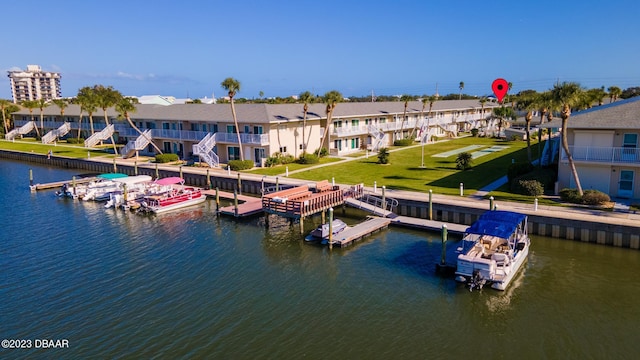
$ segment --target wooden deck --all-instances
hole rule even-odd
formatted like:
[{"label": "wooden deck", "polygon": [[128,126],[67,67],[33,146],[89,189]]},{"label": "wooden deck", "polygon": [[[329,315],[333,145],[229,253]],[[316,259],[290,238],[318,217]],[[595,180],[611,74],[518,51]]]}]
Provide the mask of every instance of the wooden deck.
[{"label": "wooden deck", "polygon": [[315,188],[310,188],[306,185],[296,187],[269,194],[264,195],[262,199],[262,207],[265,212],[291,218],[300,219],[329,209],[335,207],[344,203],[345,197],[351,196],[353,190],[345,191],[337,186],[330,185],[325,180],[316,184]]},{"label": "wooden deck", "polygon": [[352,227],[350,227],[339,233],[334,236],[330,245],[341,247],[347,246],[363,238],[388,227],[391,220],[386,218],[374,217],[370,217],[363,222]]}]

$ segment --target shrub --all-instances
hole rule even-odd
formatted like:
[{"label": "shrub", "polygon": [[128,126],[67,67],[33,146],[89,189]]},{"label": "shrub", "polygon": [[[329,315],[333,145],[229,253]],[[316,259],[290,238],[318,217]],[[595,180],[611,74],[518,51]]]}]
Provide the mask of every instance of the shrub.
[{"label": "shrub", "polygon": [[157,154],[155,157],[155,162],[158,163],[167,163],[176,161],[180,160],[177,154],[169,153],[165,153],[163,154]]},{"label": "shrub", "polygon": [[279,159],[276,157],[275,157],[271,156],[273,157],[268,157],[265,162],[265,166],[268,167],[272,167],[280,164]]},{"label": "shrub", "polygon": [[228,163],[228,167],[232,170],[234,171],[245,170],[253,168],[254,164],[253,160],[230,160]]},{"label": "shrub", "polygon": [[507,172],[507,175],[509,183],[512,184],[515,178],[528,173],[534,170],[534,166],[528,162],[517,162],[509,165]]},{"label": "shrub", "polygon": [[518,188],[518,193],[525,195],[534,196],[539,196],[543,195],[544,191],[543,184],[536,180],[517,180]]},{"label": "shrub", "polygon": [[605,203],[610,201],[609,195],[597,190],[593,190],[585,190],[582,197],[582,203],[589,205],[601,205]]},{"label": "shrub", "polygon": [[554,189],[555,183],[557,177],[556,173],[553,169],[549,168],[535,168],[534,170],[525,174],[518,176],[514,177],[510,184],[509,182],[511,191],[518,193],[520,192],[520,188],[518,182],[522,180],[535,180],[541,183],[544,190],[550,190]]},{"label": "shrub", "polygon": [[75,137],[70,137],[65,139],[68,144],[83,144],[85,139],[81,138],[79,139]]},{"label": "shrub", "polygon": [[304,153],[296,160],[297,163],[302,164],[315,164],[319,162],[319,158],[318,156],[314,154]]},{"label": "shrub", "polygon": [[472,166],[472,156],[470,153],[466,152],[461,152],[463,153],[458,154],[456,160],[456,168],[459,170],[466,170],[471,168]]},{"label": "shrub", "polygon": [[434,135],[432,135],[430,140],[433,142],[437,142],[439,140],[438,136]]},{"label": "shrub", "polygon": [[401,139],[397,140],[394,141],[394,146],[407,146],[413,144],[414,141],[412,139],[406,138],[405,139]]},{"label": "shrub", "polygon": [[287,154],[283,154],[279,152],[275,152],[272,156],[267,158],[265,164],[268,167],[272,167],[278,165],[291,163],[295,161],[295,158],[291,155]]},{"label": "shrub", "polygon": [[512,135],[510,139],[512,141],[518,141],[522,140],[522,137],[519,135]]},{"label": "shrub", "polygon": [[477,128],[473,128],[472,130],[471,128],[471,135],[474,137],[478,137],[479,131]]},{"label": "shrub", "polygon": [[378,154],[378,163],[381,164],[388,164],[389,162],[389,157],[390,155],[388,150],[386,147],[382,147],[384,148],[379,149]]},{"label": "shrub", "polygon": [[563,201],[573,203],[577,203],[575,204],[581,203],[581,198],[577,190],[578,189],[563,188],[565,189],[560,190],[560,194],[559,192],[560,197]]},{"label": "shrub", "polygon": [[324,157],[328,155],[328,151],[327,148],[322,147],[318,149],[313,153],[320,157]]}]

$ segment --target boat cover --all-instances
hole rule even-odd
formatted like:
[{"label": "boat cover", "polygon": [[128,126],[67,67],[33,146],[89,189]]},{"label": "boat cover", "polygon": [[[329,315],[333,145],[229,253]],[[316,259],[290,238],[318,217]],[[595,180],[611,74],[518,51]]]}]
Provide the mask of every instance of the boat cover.
[{"label": "boat cover", "polygon": [[180,184],[184,182],[184,180],[180,177],[166,177],[168,178],[164,178],[156,180],[155,182],[160,185],[167,185]]},{"label": "boat cover", "polygon": [[519,213],[506,211],[489,211],[480,216],[480,218],[469,227],[467,228],[466,233],[470,234],[487,235],[494,236],[506,239],[512,235],[523,220],[525,220],[527,216]]},{"label": "boat cover", "polygon": [[128,177],[128,175],[127,174],[119,173],[105,173],[97,176],[99,178],[104,179],[111,180],[119,178]]}]

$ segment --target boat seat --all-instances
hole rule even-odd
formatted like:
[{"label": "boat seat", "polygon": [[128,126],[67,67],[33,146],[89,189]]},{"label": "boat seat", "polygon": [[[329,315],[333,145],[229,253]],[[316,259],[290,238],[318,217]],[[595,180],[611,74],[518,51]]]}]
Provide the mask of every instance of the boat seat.
[{"label": "boat seat", "polygon": [[504,266],[509,264],[509,258],[506,254],[502,253],[494,253],[491,255],[491,259],[495,261],[497,266]]}]

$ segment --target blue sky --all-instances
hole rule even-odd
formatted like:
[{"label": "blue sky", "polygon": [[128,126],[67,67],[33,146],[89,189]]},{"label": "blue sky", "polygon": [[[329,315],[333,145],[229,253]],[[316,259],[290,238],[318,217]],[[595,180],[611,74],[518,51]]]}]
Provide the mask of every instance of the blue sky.
[{"label": "blue sky", "polygon": [[576,81],[587,87],[640,86],[639,2],[635,0],[473,1],[396,0],[383,2],[342,0],[308,1],[251,0],[247,1],[166,1],[10,0],[3,4],[0,30],[3,53],[0,57],[0,98],[11,98],[7,70],[38,63],[43,69],[62,72],[62,96],[74,96],[80,87],[95,84],[111,85],[127,95],[159,94],[194,98],[226,95],[219,84],[227,77],[234,77],[242,83],[238,97],[257,98],[262,90],[265,96],[289,96],[308,90],[321,95],[334,88],[347,96],[364,96],[374,91],[378,95],[417,94],[434,94],[437,84],[439,94],[457,93],[460,80],[465,82],[465,93],[476,95],[490,94],[492,81],[500,76],[513,83],[512,93],[527,89],[546,90],[556,81]]}]

